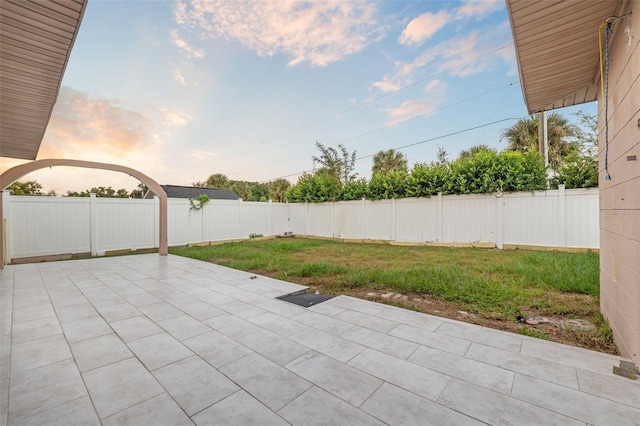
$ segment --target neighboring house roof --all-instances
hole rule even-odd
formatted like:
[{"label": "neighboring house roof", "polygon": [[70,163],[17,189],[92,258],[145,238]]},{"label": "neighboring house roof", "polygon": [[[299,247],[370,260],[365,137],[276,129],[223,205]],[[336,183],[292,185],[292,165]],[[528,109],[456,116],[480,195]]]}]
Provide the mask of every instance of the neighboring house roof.
[{"label": "neighboring house roof", "polygon": [[596,100],[596,96],[599,89],[599,50],[598,33],[600,24],[608,18],[624,14],[629,4],[629,0],[570,1],[556,0],[552,1],[506,0],[512,29],[520,77],[525,103],[530,113],[575,105]]},{"label": "neighboring house roof", "polygon": [[7,157],[31,160],[35,160],[54,105],[56,101],[62,79],[86,6],[86,0],[11,1],[1,0],[0,5],[0,14],[2,21],[0,28],[0,53],[2,64],[2,71],[0,75],[0,132],[2,139],[0,146],[0,157]]},{"label": "neighboring house roof", "polygon": [[[226,189],[195,187],[171,185],[161,185],[167,194],[168,198],[193,198],[205,193],[210,199],[221,199],[236,200],[240,198],[236,193],[230,190]],[[148,191],[144,198],[152,198],[153,194]]]}]

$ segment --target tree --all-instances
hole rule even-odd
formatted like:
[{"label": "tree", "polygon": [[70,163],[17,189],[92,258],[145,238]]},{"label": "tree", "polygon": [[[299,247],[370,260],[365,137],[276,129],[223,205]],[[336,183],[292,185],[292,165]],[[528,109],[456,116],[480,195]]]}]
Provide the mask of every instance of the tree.
[{"label": "tree", "polygon": [[144,197],[145,196],[149,189],[143,182],[139,183],[136,189],[132,190],[129,196],[132,198],[140,199]]},{"label": "tree", "polygon": [[488,145],[486,145],[482,144],[473,146],[466,150],[462,150],[459,155],[458,159],[463,160],[461,159],[469,158],[476,154],[477,153],[487,151],[496,152],[496,150],[487,146]]},{"label": "tree", "polygon": [[301,176],[296,184],[288,189],[286,195],[286,200],[290,202],[316,202],[339,201],[341,194],[341,185],[337,178],[332,173],[324,172],[311,174],[305,173]]},{"label": "tree", "polygon": [[229,186],[230,182],[227,176],[223,174],[219,173],[211,174],[204,183],[206,187],[222,189],[230,189]]},{"label": "tree", "polygon": [[437,161],[436,164],[445,165],[449,163],[447,151],[442,147],[438,145],[437,157]]},{"label": "tree", "polygon": [[317,163],[323,166],[322,169],[326,169],[329,173],[335,177],[341,185],[343,185],[354,180],[358,175],[354,172],[356,157],[356,151],[350,154],[345,147],[341,144],[338,145],[338,150],[332,147],[326,147],[322,144],[316,141],[316,146],[320,151],[320,156],[313,156],[312,158],[314,165]]},{"label": "tree", "polygon": [[23,182],[15,182],[7,187],[6,190],[10,191],[11,196],[12,195],[38,196],[43,195],[42,191],[42,185],[34,180]]},{"label": "tree", "polygon": [[386,151],[382,150],[375,154],[373,158],[372,174],[386,174],[393,171],[396,172],[407,173],[407,161],[403,154],[392,149]]},{"label": "tree", "polygon": [[66,196],[73,197],[89,197],[91,193],[95,193],[97,197],[112,198],[129,198],[129,195],[126,189],[120,189],[116,190],[110,186],[108,187],[101,186],[99,187],[92,187],[91,189],[79,192],[71,191],[67,191]]},{"label": "tree", "polygon": [[576,127],[575,137],[580,147],[580,149],[583,155],[593,158],[597,161],[598,151],[598,129],[597,116],[586,113],[582,110],[580,110],[574,114],[578,119],[580,125]]},{"label": "tree", "polygon": [[[252,189],[249,183],[244,181],[230,181],[225,189],[229,189],[236,193],[239,197],[246,201],[251,201]],[[216,187],[219,188],[221,187]]]},{"label": "tree", "polygon": [[269,195],[270,199],[276,202],[284,202],[286,193],[291,184],[288,180],[280,178],[276,180],[269,183],[268,185],[269,191]]},{"label": "tree", "polygon": [[[560,114],[556,113],[550,113],[547,118],[549,161],[550,166],[553,170],[557,170],[566,156],[570,154],[578,151],[579,147],[577,142],[570,139],[576,136],[577,131],[577,127],[569,123],[567,119]],[[518,151],[524,153],[530,150],[537,150],[538,142],[538,114],[520,120],[511,127],[503,131],[502,135],[502,139],[506,139],[508,144],[507,151]]]},{"label": "tree", "polygon": [[374,200],[399,198],[403,198],[406,196],[407,174],[400,171],[391,171],[386,174],[374,174],[369,184],[369,189],[368,194],[370,198]]}]

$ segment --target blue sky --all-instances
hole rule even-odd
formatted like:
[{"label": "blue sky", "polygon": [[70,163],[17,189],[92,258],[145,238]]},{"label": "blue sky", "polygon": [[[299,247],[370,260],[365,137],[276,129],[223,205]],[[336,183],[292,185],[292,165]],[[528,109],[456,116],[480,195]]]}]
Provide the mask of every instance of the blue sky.
[{"label": "blue sky", "polygon": [[[329,147],[341,143],[361,157],[504,119],[526,116],[506,8],[503,1],[360,2],[226,1],[89,1],[63,81],[63,85],[37,159],[61,157],[122,164],[140,170],[163,184],[188,185],[213,173],[225,173],[230,179],[264,181],[286,176],[295,184],[297,173],[311,169],[316,140]],[[403,149],[410,164],[433,161],[440,145],[454,158],[461,150],[481,143],[503,150],[500,133],[516,120],[511,120]],[[138,181],[116,173],[57,167],[27,176],[60,193],[97,186],[133,189]],[[359,160],[355,167],[361,177],[370,178],[371,157]],[[21,162],[3,159],[2,170]],[[582,106],[586,112],[595,113],[594,103]],[[579,108],[559,111],[569,117]]]}]

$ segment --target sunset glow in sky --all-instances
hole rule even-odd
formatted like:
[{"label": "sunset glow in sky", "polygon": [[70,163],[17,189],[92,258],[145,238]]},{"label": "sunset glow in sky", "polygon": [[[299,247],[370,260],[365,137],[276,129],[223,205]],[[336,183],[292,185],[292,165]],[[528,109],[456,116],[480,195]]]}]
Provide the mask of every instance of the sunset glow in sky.
[{"label": "sunset glow in sky", "polygon": [[[311,169],[316,140],[330,147],[341,143],[361,157],[508,118],[526,117],[506,7],[503,1],[312,1],[117,1],[89,0],[52,117],[37,158],[68,158],[120,164],[137,169],[164,184],[187,185],[221,172],[231,179],[265,181],[285,176],[295,184],[299,172]],[[56,167],[31,174],[25,179],[37,179],[47,191],[83,190],[95,186],[134,189],[138,181],[118,173]],[[461,150],[482,143],[502,150],[507,143],[499,141],[501,132],[517,120],[511,120],[403,149],[410,163],[434,161],[439,145],[454,159]],[[371,157],[357,161],[359,176],[370,178]],[[26,161],[2,159],[0,171]],[[573,120],[574,108],[559,112]],[[593,114],[594,103],[581,107]]]}]

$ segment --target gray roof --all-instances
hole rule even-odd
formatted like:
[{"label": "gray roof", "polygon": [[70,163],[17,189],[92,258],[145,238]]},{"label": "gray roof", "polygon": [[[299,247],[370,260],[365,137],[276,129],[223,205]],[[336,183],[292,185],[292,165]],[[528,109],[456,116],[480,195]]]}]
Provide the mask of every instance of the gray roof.
[{"label": "gray roof", "polygon": [[[170,185],[161,185],[167,194],[168,198],[193,198],[199,196],[197,195],[206,194],[211,199],[221,199],[236,200],[240,198],[235,192],[227,189],[207,188]],[[151,198],[153,194],[147,193],[145,198]]]}]

